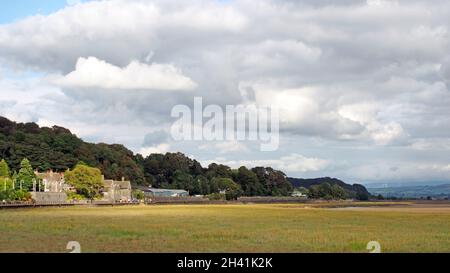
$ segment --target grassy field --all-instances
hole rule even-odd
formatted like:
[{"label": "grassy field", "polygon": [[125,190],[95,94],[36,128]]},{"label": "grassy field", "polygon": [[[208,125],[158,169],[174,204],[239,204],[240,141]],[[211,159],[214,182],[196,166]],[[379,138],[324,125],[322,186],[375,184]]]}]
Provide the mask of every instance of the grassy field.
[{"label": "grassy field", "polygon": [[368,252],[365,245],[370,241],[379,241],[383,252],[450,252],[450,211],[449,207],[439,208],[406,207],[348,208],[319,208],[303,205],[190,205],[115,207],[80,207],[0,210],[0,252],[67,252],[66,245],[68,241],[79,241],[83,252]]}]

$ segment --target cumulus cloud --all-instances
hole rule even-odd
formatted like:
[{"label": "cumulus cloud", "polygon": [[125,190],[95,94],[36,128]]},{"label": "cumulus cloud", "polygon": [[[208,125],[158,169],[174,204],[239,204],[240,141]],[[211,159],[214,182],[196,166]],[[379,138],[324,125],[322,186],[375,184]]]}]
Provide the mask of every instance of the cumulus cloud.
[{"label": "cumulus cloud", "polygon": [[62,77],[54,79],[53,83],[63,87],[78,88],[93,88],[116,89],[141,89],[160,90],[181,91],[196,89],[196,84],[189,78],[183,75],[177,68],[172,65],[158,64],[154,63],[150,65],[141,63],[133,60],[130,64],[123,68],[118,67],[93,57],[87,58],[79,58],[74,71]]},{"label": "cumulus cloud", "polygon": [[201,144],[198,148],[201,150],[213,150],[217,152],[215,153],[221,154],[236,153],[249,152],[249,150],[247,146],[243,143],[238,141],[220,141],[222,142],[207,143]]},{"label": "cumulus cloud", "polygon": [[171,146],[167,143],[161,143],[161,144],[151,147],[145,147],[140,149],[139,152],[139,153],[145,157],[151,154],[164,154],[170,151]]},{"label": "cumulus cloud", "polygon": [[[0,26],[0,69],[22,71],[26,75],[19,76],[1,71],[0,94],[0,113],[22,121],[33,120],[47,124],[52,122],[75,129],[91,141],[123,142],[137,151],[154,147],[161,152],[170,149],[187,150],[198,157],[214,152],[226,154],[231,161],[237,161],[241,150],[250,158],[262,160],[261,154],[250,145],[238,148],[229,143],[219,144],[172,143],[151,135],[142,143],[143,136],[150,132],[170,129],[170,109],[177,104],[192,106],[194,96],[202,96],[205,104],[263,104],[281,108],[281,137],[296,139],[287,143],[282,141],[279,152],[269,156],[279,159],[301,154],[316,155],[307,158],[333,158],[333,167],[318,168],[317,174],[327,175],[324,170],[351,179],[368,178],[355,169],[362,158],[378,156],[384,160],[387,154],[401,161],[398,165],[413,166],[420,158],[427,158],[434,166],[449,166],[448,158],[437,147],[447,147],[446,139],[450,138],[450,110],[450,23],[450,2],[443,0],[424,1],[412,0],[348,0],[342,1],[318,0],[283,1],[269,0],[254,1],[170,0],[111,0],[80,3],[46,16],[38,15]],[[290,165],[274,162],[267,162],[301,175],[304,168],[294,163]],[[296,157],[289,159],[307,166],[321,164]],[[298,139],[313,138],[310,147],[303,146]],[[427,178],[426,169],[413,175]],[[398,171],[395,177],[408,177],[406,172]],[[58,84],[51,86],[44,80],[51,78]],[[439,175],[446,178],[446,168],[440,168]],[[366,164],[376,164],[376,157]],[[210,149],[197,149],[204,144]],[[343,168],[356,171],[343,173]],[[138,92],[141,88],[153,92]]]},{"label": "cumulus cloud", "polygon": [[150,50],[168,46],[169,51],[174,47],[164,43],[184,43],[184,47],[199,37],[196,33],[207,33],[211,36],[226,33],[235,33],[246,26],[246,17],[234,7],[211,1],[186,1],[181,2],[169,1],[111,0],[107,1],[92,1],[67,7],[47,16],[36,15],[13,24],[0,26],[0,46],[1,58],[15,65],[39,68],[51,71],[69,71],[80,56],[95,56],[100,59],[124,66],[129,63],[130,59],[139,59],[145,57]]},{"label": "cumulus cloud", "polygon": [[418,150],[421,151],[432,151],[437,152],[442,151],[446,151],[450,150],[450,138],[432,138],[426,139],[421,138],[417,139],[414,139],[411,144],[412,149]]},{"label": "cumulus cloud", "polygon": [[269,160],[268,163],[272,163],[279,168],[291,172],[299,172],[318,171],[324,169],[329,163],[329,161],[323,159],[317,158],[309,158],[299,154],[292,154],[288,156],[282,157],[278,160],[272,161],[274,160]]},{"label": "cumulus cloud", "polygon": [[282,130],[293,132],[299,134],[314,135],[319,134],[325,137],[330,136],[340,138],[346,135],[359,135],[364,128],[359,123],[340,115],[336,111],[336,106],[324,103],[333,99],[322,95],[323,90],[319,90],[313,87],[307,87],[296,89],[275,89],[258,84],[252,87],[255,93],[255,100],[257,104],[275,108],[280,111],[280,122]]},{"label": "cumulus cloud", "polygon": [[227,160],[224,158],[219,157],[212,160],[205,160],[200,162],[206,166],[208,166],[210,163],[217,162],[237,168],[241,166],[245,166],[249,168],[258,167],[271,167],[282,170],[286,172],[302,173],[309,172],[314,172],[322,170],[326,168],[330,163],[328,160],[317,158],[310,158],[299,154],[294,153],[289,155],[281,157],[277,159],[251,160]]},{"label": "cumulus cloud", "polygon": [[[439,181],[448,181],[450,178],[450,164],[438,163],[414,162],[416,163],[408,162],[372,162],[369,164],[365,164],[351,167],[344,172],[349,173],[353,173],[353,175],[359,177],[359,181],[370,182],[378,182],[382,181],[393,182],[416,182]],[[341,173],[340,175],[346,175]]]},{"label": "cumulus cloud", "polygon": [[242,65],[248,70],[252,70],[260,72],[265,71],[272,71],[278,69],[284,69],[287,64],[295,62],[300,63],[309,64],[319,59],[322,53],[321,49],[317,47],[306,45],[303,41],[289,40],[267,40],[258,44],[250,46],[244,54],[242,61]]}]

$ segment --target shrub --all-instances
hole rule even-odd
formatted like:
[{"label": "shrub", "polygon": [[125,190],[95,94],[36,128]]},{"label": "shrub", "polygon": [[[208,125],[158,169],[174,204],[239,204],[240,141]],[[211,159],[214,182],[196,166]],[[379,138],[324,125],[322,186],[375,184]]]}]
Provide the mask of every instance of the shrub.
[{"label": "shrub", "polygon": [[77,193],[84,196],[89,199],[95,199],[100,193],[101,188],[104,186],[100,169],[90,167],[83,164],[78,164],[72,171],[68,170],[65,173],[65,179],[67,183],[75,187]]},{"label": "shrub", "polygon": [[309,190],[309,198],[316,199],[324,199],[328,200],[339,199],[345,199],[347,195],[344,189],[338,185],[335,184],[331,185],[328,183],[321,183],[323,184],[311,186]]},{"label": "shrub", "polygon": [[213,193],[207,196],[209,200],[213,201],[218,200],[224,200],[226,199],[226,195],[224,194],[217,193]]},{"label": "shrub", "polygon": [[143,191],[139,190],[135,190],[134,192],[133,190],[133,196],[138,200],[143,200],[145,199],[145,195]]},{"label": "shrub", "polygon": [[0,192],[0,201],[30,201],[31,199],[31,195],[29,192],[22,190],[16,190],[8,189],[8,190]]},{"label": "shrub", "polygon": [[69,194],[68,192],[67,199],[69,201],[79,201],[84,199],[86,198],[82,195],[72,192],[70,192]]}]

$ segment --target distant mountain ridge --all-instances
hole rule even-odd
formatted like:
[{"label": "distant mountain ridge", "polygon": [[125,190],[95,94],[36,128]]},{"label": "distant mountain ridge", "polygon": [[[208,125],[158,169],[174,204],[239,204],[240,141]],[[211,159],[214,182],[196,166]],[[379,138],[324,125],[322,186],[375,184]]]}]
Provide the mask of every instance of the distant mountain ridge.
[{"label": "distant mountain ridge", "polygon": [[394,187],[370,188],[369,190],[371,194],[376,195],[380,194],[388,198],[394,197],[399,198],[429,198],[427,197],[442,199],[446,198],[450,198],[450,184],[444,184],[440,185],[424,185],[416,186]]},{"label": "distant mountain ridge", "polygon": [[346,183],[341,180],[334,178],[327,177],[310,179],[294,178],[288,177],[288,179],[294,187],[303,187],[308,189],[315,185],[319,185],[324,183],[328,183],[331,185],[337,185],[343,188],[347,193],[351,197],[361,199],[365,199],[366,195],[368,198],[370,195],[369,191],[363,185],[359,184],[355,184],[351,185]]},{"label": "distant mountain ridge", "polygon": [[450,184],[450,181],[444,181],[446,180],[442,181],[412,181],[414,182],[406,181],[399,181],[401,182],[396,181],[376,182],[372,182],[364,183],[364,185],[367,189],[384,188],[390,188],[405,187],[426,186],[437,186],[446,184]]}]

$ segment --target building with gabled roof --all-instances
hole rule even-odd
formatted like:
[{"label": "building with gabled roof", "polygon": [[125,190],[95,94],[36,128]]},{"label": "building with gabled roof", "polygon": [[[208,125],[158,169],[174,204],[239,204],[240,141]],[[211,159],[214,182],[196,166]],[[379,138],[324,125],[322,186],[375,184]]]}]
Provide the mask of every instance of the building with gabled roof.
[{"label": "building with gabled roof", "polygon": [[64,173],[55,172],[52,170],[50,170],[44,173],[40,173],[37,171],[35,171],[35,174],[38,179],[41,180],[44,188],[42,191],[44,192],[59,193],[72,191],[75,189],[66,183],[64,177]]},{"label": "building with gabled roof", "polygon": [[103,180],[104,184],[103,192],[104,200],[110,201],[113,202],[128,202],[132,201],[132,194],[131,181],[126,181],[123,177],[121,181],[109,180]]}]

